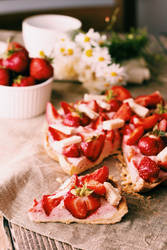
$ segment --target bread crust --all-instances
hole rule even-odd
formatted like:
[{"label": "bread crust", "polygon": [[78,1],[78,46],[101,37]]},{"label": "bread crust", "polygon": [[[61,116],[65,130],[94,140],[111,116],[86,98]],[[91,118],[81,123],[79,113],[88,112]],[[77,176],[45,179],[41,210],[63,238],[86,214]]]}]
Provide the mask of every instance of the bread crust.
[{"label": "bread crust", "polygon": [[[77,174],[79,174],[101,163],[105,158],[109,156],[109,155],[104,153],[103,155],[101,154],[98,159],[94,162],[87,160],[86,163],[79,167],[72,164],[71,164],[65,156],[61,154],[59,154],[55,151],[54,151],[50,145],[48,135],[48,129],[46,129],[44,133],[44,147],[46,151],[49,156],[50,157],[54,160],[60,163],[60,165],[64,172],[65,172],[70,175]],[[114,154],[117,149],[118,148],[120,144],[119,140],[117,141],[116,141],[114,146],[112,154]]]},{"label": "bread crust", "polygon": [[128,210],[127,203],[126,204],[126,200],[123,196],[117,208],[117,210],[110,218],[104,219],[85,219],[78,219],[74,217],[72,219],[68,219],[68,220],[62,218],[60,219],[54,220],[54,218],[53,218],[49,220],[49,217],[47,221],[43,221],[39,219],[36,219],[34,220],[32,215],[30,212],[29,215],[30,220],[37,222],[38,223],[42,222],[46,223],[51,222],[59,222],[67,224],[73,223],[73,222],[85,224],[114,224],[120,221],[125,214],[127,214]]}]

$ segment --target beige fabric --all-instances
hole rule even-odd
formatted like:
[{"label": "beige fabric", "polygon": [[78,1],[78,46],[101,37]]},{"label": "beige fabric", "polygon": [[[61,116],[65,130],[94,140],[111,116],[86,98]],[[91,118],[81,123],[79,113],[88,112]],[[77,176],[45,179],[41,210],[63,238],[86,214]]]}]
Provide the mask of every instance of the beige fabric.
[{"label": "beige fabric", "polygon": [[[67,225],[59,223],[34,223],[29,220],[27,215],[27,211],[32,205],[33,197],[39,199],[42,194],[48,194],[53,192],[59,186],[60,177],[63,182],[68,176],[62,172],[57,163],[49,158],[45,152],[43,145],[43,128],[45,121],[44,115],[36,118],[28,120],[6,120],[0,119],[0,158],[1,162],[0,169],[0,210],[11,222],[22,226],[33,231],[43,234],[61,241],[69,243],[76,247],[87,249],[148,249],[165,249],[167,246],[166,232],[167,234],[167,225],[166,220],[167,214],[166,203],[167,205],[166,187],[159,187],[147,195],[154,197],[150,200],[145,199],[143,200],[137,196],[128,198],[129,213],[125,216],[121,222],[114,225],[95,225],[73,224]],[[62,99],[69,101],[79,99],[83,92],[82,88],[78,85],[62,83],[60,84],[56,83],[55,86],[56,91],[52,95],[55,101]],[[116,162],[110,158],[102,163],[110,166],[110,173],[118,178],[118,172],[114,172],[115,168]]]},{"label": "beige fabric", "polygon": [[[27,211],[32,205],[33,197],[40,198],[42,194],[48,194],[53,192],[59,185],[60,178],[64,181],[67,177],[58,166],[58,164],[47,156],[43,148],[42,129],[44,122],[44,115],[30,120],[20,120],[20,121],[0,119],[0,210],[11,222],[22,226],[26,228],[44,235],[57,239],[57,240],[69,243],[78,248],[94,250],[105,250],[109,249],[114,250],[129,250],[133,249],[138,250],[163,250],[167,249],[167,202],[166,187],[161,186],[150,192],[143,199],[139,196],[128,196],[129,213],[125,216],[121,222],[113,225],[95,225],[73,224],[67,225],[59,223],[34,223],[29,220],[27,215]],[[74,101],[78,99],[83,95],[84,91],[79,85],[63,83],[55,83],[55,90],[52,95],[53,99],[56,104],[63,100],[70,101]],[[167,100],[167,79],[166,75],[161,75],[162,82],[152,83],[138,87],[134,86],[131,89],[134,95],[138,95],[147,94],[158,89]],[[110,158],[103,163],[110,166],[110,173],[118,178],[118,171],[114,172],[115,168],[116,162]],[[5,40],[11,32],[3,33],[3,37],[0,32],[2,40]]]}]

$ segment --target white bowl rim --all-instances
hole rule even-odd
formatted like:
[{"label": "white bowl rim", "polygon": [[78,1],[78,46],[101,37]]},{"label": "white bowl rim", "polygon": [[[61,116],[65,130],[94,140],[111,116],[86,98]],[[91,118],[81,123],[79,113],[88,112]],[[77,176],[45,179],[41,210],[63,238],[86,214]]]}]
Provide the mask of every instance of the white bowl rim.
[{"label": "white bowl rim", "polygon": [[67,32],[72,30],[76,30],[81,28],[82,24],[80,20],[74,17],[65,15],[55,14],[41,14],[37,15],[33,15],[28,17],[23,20],[22,25],[26,25],[32,27],[32,28],[50,32],[53,31],[55,32],[57,30],[53,28],[50,28],[40,27],[32,24],[28,22],[30,20],[41,17],[59,17],[63,18],[63,17],[67,19],[75,21],[76,25],[76,27],[71,29],[71,28],[65,30],[62,32]]},{"label": "white bowl rim", "polygon": [[10,91],[15,91],[17,90],[21,92],[22,91],[29,90],[30,92],[30,90],[39,88],[44,87],[44,86],[49,84],[50,83],[54,80],[54,77],[52,77],[47,80],[41,83],[36,84],[31,86],[25,86],[21,87],[11,86],[0,85],[0,89],[1,88],[8,90],[7,89]]}]

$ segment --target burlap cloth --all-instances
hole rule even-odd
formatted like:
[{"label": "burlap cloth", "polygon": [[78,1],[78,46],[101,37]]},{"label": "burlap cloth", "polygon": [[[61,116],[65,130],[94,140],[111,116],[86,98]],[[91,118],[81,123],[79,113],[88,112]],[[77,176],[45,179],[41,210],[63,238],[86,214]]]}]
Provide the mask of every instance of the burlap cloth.
[{"label": "burlap cloth", "polygon": [[[119,250],[136,249],[156,249],[167,249],[167,203],[166,188],[162,186],[157,188],[146,195],[143,199],[139,197],[128,197],[129,213],[125,216],[121,222],[114,225],[85,225],[73,223],[69,225],[58,223],[34,223],[30,221],[27,215],[27,211],[32,205],[33,197],[39,199],[42,194],[48,194],[54,192],[59,185],[59,178],[64,181],[68,176],[63,173],[58,164],[51,160],[46,154],[43,147],[43,128],[45,121],[44,115],[28,120],[10,120],[0,119],[0,209],[4,216],[11,222],[36,232],[67,243],[72,244],[72,246],[84,249],[115,249]],[[73,101],[78,99],[83,95],[84,91],[80,85],[65,83],[55,83],[54,90],[52,94],[52,100],[57,106],[60,100]],[[140,94],[148,93],[158,88],[163,92],[165,89],[165,84],[154,84],[136,88],[136,87],[131,88],[132,92]],[[110,167],[110,171],[113,175],[118,174],[113,172],[116,163],[111,158],[104,162]],[[151,199],[147,198],[151,195]]]}]

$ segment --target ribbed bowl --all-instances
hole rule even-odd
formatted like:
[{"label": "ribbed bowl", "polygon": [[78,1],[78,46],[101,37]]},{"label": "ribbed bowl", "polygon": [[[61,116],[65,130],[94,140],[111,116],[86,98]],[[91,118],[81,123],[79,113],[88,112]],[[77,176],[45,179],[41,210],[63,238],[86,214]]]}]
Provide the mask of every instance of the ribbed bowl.
[{"label": "ribbed bowl", "polygon": [[20,87],[0,86],[0,116],[1,118],[22,119],[32,118],[41,114],[45,111],[46,105],[46,103],[50,100],[53,78],[51,78],[46,81],[40,84],[32,86],[24,87]]}]

